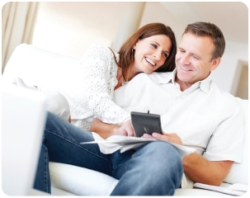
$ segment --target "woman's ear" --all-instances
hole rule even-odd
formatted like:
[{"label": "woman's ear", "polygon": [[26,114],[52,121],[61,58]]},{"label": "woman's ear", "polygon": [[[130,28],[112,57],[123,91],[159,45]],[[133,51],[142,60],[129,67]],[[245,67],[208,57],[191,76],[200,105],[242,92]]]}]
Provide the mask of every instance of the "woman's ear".
[{"label": "woman's ear", "polygon": [[136,46],[137,42],[134,44],[132,49],[135,50],[136,48]]},{"label": "woman's ear", "polygon": [[141,40],[139,39],[138,39],[135,44],[134,44],[132,49],[134,49],[135,51],[137,43]]}]

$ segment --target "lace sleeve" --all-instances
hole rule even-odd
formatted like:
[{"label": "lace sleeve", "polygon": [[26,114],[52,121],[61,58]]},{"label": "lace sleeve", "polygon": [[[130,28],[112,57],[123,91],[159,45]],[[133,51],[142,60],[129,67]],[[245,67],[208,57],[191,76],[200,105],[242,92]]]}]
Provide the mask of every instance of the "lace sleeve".
[{"label": "lace sleeve", "polygon": [[121,124],[126,120],[130,119],[130,114],[126,111],[113,102],[112,98],[113,98],[114,87],[116,86],[116,82],[117,66],[111,63],[111,59],[113,55],[111,51],[107,47],[100,44],[95,44],[87,51],[82,59],[80,64],[84,67],[85,76],[85,80],[84,80],[88,98],[88,105],[93,114],[101,120],[106,123],[115,124]]}]

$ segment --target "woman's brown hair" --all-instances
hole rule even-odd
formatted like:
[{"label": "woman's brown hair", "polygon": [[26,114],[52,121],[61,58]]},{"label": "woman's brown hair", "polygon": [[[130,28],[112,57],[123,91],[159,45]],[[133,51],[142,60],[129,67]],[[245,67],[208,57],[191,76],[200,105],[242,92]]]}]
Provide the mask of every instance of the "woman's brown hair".
[{"label": "woman's brown hair", "polygon": [[171,39],[172,45],[170,53],[166,60],[164,64],[156,70],[156,72],[160,72],[173,71],[175,68],[175,57],[177,48],[175,36],[171,28],[161,23],[151,23],[142,27],[136,32],[123,44],[118,53],[119,55],[119,62],[116,61],[116,57],[114,55],[116,63],[120,68],[121,66],[123,78],[124,78],[126,82],[128,79],[129,67],[134,61],[134,50],[132,50],[134,46],[139,39],[142,39],[156,35],[165,35]]}]

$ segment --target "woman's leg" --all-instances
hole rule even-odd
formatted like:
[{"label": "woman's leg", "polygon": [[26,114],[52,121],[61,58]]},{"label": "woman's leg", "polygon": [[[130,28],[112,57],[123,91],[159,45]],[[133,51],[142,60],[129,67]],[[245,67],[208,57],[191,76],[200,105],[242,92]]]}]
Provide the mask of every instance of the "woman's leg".
[{"label": "woman's leg", "polygon": [[48,113],[46,125],[44,131],[42,146],[39,158],[38,166],[35,180],[34,184],[34,188],[43,191],[50,193],[50,180],[48,167],[50,161],[69,164],[87,168],[101,172],[112,176],[112,163],[110,159],[110,155],[105,155],[101,153],[97,144],[88,144],[84,145],[79,143],[84,142],[93,141],[94,139],[91,133],[87,131],[84,131],[70,124],[51,113]]}]

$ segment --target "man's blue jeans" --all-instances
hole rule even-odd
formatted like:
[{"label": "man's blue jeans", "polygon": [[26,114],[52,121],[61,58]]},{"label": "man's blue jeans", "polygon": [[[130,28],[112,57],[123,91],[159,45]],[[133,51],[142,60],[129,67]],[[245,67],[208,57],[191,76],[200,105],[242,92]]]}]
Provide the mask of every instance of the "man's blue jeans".
[{"label": "man's blue jeans", "polygon": [[110,155],[102,154],[97,144],[90,144],[84,145],[79,143],[84,142],[93,141],[94,139],[91,133],[87,131],[84,131],[68,123],[56,116],[50,113],[48,113],[39,161],[35,180],[33,188],[50,193],[51,186],[48,166],[50,161],[74,165],[101,172],[111,176],[119,180],[119,182],[110,195],[173,195],[175,191],[180,185],[183,172],[183,168],[180,156],[177,150],[170,143],[159,141],[149,143],[136,150],[133,150],[122,153],[118,151]]}]

